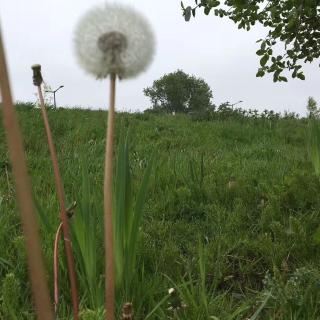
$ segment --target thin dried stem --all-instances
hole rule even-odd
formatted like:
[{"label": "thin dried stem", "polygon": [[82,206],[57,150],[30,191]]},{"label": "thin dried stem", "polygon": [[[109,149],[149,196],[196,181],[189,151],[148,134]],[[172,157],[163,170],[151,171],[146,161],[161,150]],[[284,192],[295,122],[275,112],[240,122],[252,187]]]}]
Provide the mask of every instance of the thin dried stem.
[{"label": "thin dried stem", "polygon": [[54,261],[53,265],[54,275],[54,310],[56,315],[58,311],[59,299],[59,258],[58,260],[59,254],[59,243],[61,238],[62,224],[61,222],[56,233],[54,245]]},{"label": "thin dried stem", "polygon": [[113,235],[112,206],[112,182],[113,160],[114,134],[115,103],[116,79],[116,75],[112,73],[110,83],[110,103],[108,115],[108,123],[106,141],[105,167],[104,190],[104,215],[105,249],[106,252],[105,257],[105,283],[106,315],[106,320],[114,320],[115,312],[115,291],[114,258]]},{"label": "thin dried stem", "polygon": [[52,161],[53,168],[57,193],[60,209],[60,218],[62,222],[62,227],[64,239],[65,249],[67,259],[67,263],[69,278],[71,289],[71,297],[72,301],[73,311],[74,320],[78,320],[79,316],[78,315],[79,308],[78,307],[78,297],[77,288],[75,267],[74,262],[74,258],[72,250],[69,224],[67,215],[66,211],[65,198],[64,190],[57,158],[56,150],[54,145],[51,131],[41,88],[40,84],[38,87],[38,91],[40,102],[41,109],[46,132],[47,134],[48,144]]},{"label": "thin dried stem", "polygon": [[21,135],[13,103],[10,89],[9,78],[6,65],[4,50],[0,31],[0,89],[2,97],[2,107],[4,127],[7,139],[8,147],[11,159],[16,188],[16,192],[20,210],[27,251],[29,271],[34,299],[36,308],[37,317],[41,320],[54,320],[51,307],[48,287],[46,281],[45,271],[41,249],[40,240],[38,232],[38,225],[35,213],[32,195],[31,186],[28,175],[26,162]]}]

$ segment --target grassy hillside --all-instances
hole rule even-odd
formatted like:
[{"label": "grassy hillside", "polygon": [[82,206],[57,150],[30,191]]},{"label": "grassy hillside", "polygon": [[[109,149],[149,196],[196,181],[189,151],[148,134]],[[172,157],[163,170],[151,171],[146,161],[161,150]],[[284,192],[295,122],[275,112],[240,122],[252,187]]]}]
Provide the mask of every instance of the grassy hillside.
[{"label": "grassy hillside", "polygon": [[[186,116],[176,116],[141,114],[118,114],[116,138],[118,143],[121,133],[130,130],[130,165],[135,185],[139,184],[153,150],[156,154],[140,236],[135,308],[137,319],[143,319],[160,302],[165,301],[148,319],[249,319],[320,319],[319,280],[319,263],[320,185],[309,159],[307,146],[306,121],[294,119],[232,119],[209,121],[199,121]],[[58,109],[48,111],[58,152],[68,202],[77,201],[76,218],[78,210],[94,217],[97,246],[97,269],[103,271],[102,224],[102,195],[105,136],[107,112],[99,111]],[[0,284],[0,319],[33,319],[33,315],[20,222],[16,207],[14,189],[2,127],[0,126]],[[35,199],[38,205],[49,284],[52,288],[52,252],[55,231],[59,223],[57,202],[49,154],[39,109],[18,107],[18,112],[23,132],[29,170],[32,180]],[[70,319],[68,284],[64,264],[62,260],[61,298],[63,302],[60,312],[61,319]],[[83,280],[80,285],[82,310],[95,309]],[[96,313],[84,310],[83,319],[100,319]],[[175,288],[177,293],[168,297],[168,288]]]}]

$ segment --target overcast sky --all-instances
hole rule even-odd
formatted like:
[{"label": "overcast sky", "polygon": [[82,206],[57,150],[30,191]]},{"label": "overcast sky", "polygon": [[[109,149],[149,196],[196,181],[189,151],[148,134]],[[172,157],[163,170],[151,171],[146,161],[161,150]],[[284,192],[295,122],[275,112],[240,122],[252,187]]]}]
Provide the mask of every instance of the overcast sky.
[{"label": "overcast sky", "polygon": [[[180,0],[119,0],[114,2],[128,3],[147,15],[153,26],[157,41],[156,57],[150,68],[136,79],[123,81],[118,85],[117,104],[119,110],[133,111],[142,110],[150,106],[150,101],[143,95],[143,88],[152,85],[153,81],[165,74],[179,69],[202,78],[212,87],[215,105],[227,101],[232,103],[243,99],[243,107],[254,107],[260,110],[267,108],[277,111],[288,110],[304,114],[308,96],[312,96],[320,102],[320,69],[317,62],[305,66],[306,81],[290,79],[288,83],[273,83],[272,78],[268,76],[262,79],[254,77],[257,71],[259,60],[255,53],[259,46],[254,42],[267,33],[263,27],[256,27],[249,32],[240,30],[230,21],[218,18],[213,15],[205,16],[199,10],[197,18],[186,24],[181,15]],[[96,108],[106,108],[108,99],[108,81],[97,81],[83,71],[77,64],[73,52],[73,35],[75,26],[79,18],[93,5],[103,3],[102,1],[86,0],[0,0],[0,14],[3,37],[4,37],[14,99],[22,101],[36,101],[35,88],[32,84],[32,74],[30,66],[35,63],[41,63],[44,79],[54,89],[61,85],[66,86],[56,94],[58,105],[67,106],[78,106]],[[194,0],[188,0],[191,5]]]}]

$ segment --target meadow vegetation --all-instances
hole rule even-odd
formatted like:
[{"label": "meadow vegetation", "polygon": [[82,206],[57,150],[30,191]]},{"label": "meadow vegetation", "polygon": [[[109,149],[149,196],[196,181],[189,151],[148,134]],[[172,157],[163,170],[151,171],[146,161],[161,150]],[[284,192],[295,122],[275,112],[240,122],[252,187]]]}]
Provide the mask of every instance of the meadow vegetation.
[{"label": "meadow vegetation", "polygon": [[[115,181],[125,181],[126,190],[114,190],[118,205],[130,203],[130,208],[116,208],[116,212],[133,212],[137,207],[142,214],[137,241],[137,256],[132,258],[129,271],[121,261],[121,254],[116,258],[117,270],[130,275],[125,282],[117,287],[117,312],[128,298],[132,298],[136,319],[318,319],[320,315],[319,249],[320,243],[320,182],[313,167],[308,149],[308,119],[299,119],[292,113],[283,117],[266,111],[264,116],[254,112],[250,114],[224,106],[209,112],[189,115],[179,114],[175,116],[150,112],[133,114],[117,113]],[[103,170],[107,113],[103,111],[53,108],[48,111],[57,150],[68,203],[77,202],[70,219],[78,276],[82,320],[103,319],[104,270],[103,229]],[[0,319],[34,319],[26,262],[26,254],[16,205],[14,188],[3,130],[0,126],[0,288]],[[52,261],[55,232],[59,224],[58,209],[50,158],[39,109],[30,104],[21,104],[17,106],[41,229],[41,235],[49,283],[52,290]],[[60,261],[60,297],[59,319],[70,319],[71,315],[66,263],[62,257]],[[125,246],[133,228],[130,223],[121,231],[122,237],[118,245],[126,257],[133,249]],[[146,197],[145,205],[139,207],[139,200],[143,193]],[[144,180],[149,174],[151,170],[147,189]],[[127,200],[119,201],[124,194]]]}]

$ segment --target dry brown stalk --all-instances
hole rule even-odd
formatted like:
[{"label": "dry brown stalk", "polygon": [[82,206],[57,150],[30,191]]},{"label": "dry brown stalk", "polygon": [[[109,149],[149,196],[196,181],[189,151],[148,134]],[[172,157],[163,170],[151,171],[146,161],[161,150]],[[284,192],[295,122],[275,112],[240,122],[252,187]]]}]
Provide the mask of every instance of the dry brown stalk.
[{"label": "dry brown stalk", "polygon": [[3,44],[0,31],[0,89],[2,97],[2,106],[3,120],[13,171],[15,181],[16,191],[18,201],[26,244],[29,271],[34,299],[36,308],[36,313],[39,320],[54,320],[51,307],[48,287],[46,281],[45,271],[41,249],[40,240],[38,232],[38,225],[35,213],[30,182],[28,174],[22,139],[18,122],[12,100]]},{"label": "dry brown stalk", "polygon": [[62,180],[58,163],[57,155],[55,147],[53,140],[50,126],[47,114],[43,96],[41,86],[42,78],[39,64],[33,67],[34,71],[34,82],[37,86],[41,109],[46,132],[54,173],[56,187],[57,193],[60,209],[60,218],[62,222],[62,228],[66,255],[67,259],[67,263],[69,278],[71,289],[71,297],[72,301],[73,311],[74,320],[78,320],[79,316],[78,297],[76,277],[73,252],[72,251],[71,238],[69,224],[66,210],[65,199],[65,195]]},{"label": "dry brown stalk", "polygon": [[105,167],[104,190],[104,215],[105,249],[106,252],[105,257],[105,278],[106,320],[114,320],[115,308],[115,291],[114,258],[113,235],[112,210],[112,180],[113,162],[114,130],[115,106],[116,76],[116,75],[112,73],[110,83],[110,103],[108,115],[108,121],[106,141]]}]

